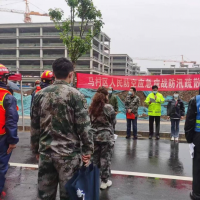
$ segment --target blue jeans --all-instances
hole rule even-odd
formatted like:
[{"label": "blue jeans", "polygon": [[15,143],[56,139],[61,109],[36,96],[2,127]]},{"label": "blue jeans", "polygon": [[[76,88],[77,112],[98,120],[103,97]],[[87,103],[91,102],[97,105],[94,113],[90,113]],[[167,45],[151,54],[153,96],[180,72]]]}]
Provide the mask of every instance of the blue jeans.
[{"label": "blue jeans", "polygon": [[171,136],[177,138],[179,137],[179,129],[180,119],[171,119]]},{"label": "blue jeans", "polygon": [[7,154],[8,147],[7,140],[7,136],[6,134],[2,136],[0,136],[0,195],[3,190],[6,178],[5,177],[6,174],[8,169],[8,164],[11,154]]},{"label": "blue jeans", "polygon": [[133,130],[133,136],[136,137],[137,137],[137,117],[134,119],[127,119],[127,137],[130,137],[131,135],[131,124],[132,122]]}]

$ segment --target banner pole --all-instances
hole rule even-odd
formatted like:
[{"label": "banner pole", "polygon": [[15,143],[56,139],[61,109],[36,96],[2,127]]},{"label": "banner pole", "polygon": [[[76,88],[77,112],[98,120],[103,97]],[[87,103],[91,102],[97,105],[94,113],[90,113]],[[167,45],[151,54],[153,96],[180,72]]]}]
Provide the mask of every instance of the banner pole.
[{"label": "banner pole", "polygon": [[20,82],[21,98],[21,102],[22,116],[22,122],[23,132],[24,130],[24,110],[23,101],[23,97],[22,84],[22,79]]}]

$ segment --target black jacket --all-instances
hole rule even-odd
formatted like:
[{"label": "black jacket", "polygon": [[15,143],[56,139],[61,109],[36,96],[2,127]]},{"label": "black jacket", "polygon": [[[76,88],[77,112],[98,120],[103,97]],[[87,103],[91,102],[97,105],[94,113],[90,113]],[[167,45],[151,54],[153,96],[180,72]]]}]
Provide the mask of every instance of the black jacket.
[{"label": "black jacket", "polygon": [[[32,116],[32,106],[34,97],[36,93],[35,94],[36,90],[36,87],[35,87],[31,95],[31,99],[30,112],[30,116]],[[42,89],[49,86],[51,84],[41,82],[40,85],[41,89]]]},{"label": "black jacket", "polygon": [[173,119],[175,119],[179,118],[180,120],[181,116],[185,116],[185,109],[183,101],[180,99],[178,99],[178,103],[176,105],[176,101],[177,100],[174,99],[170,100],[167,106],[167,116],[170,116],[171,119],[175,118]]},{"label": "black jacket", "polygon": [[190,101],[188,107],[188,111],[186,116],[185,127],[185,135],[188,143],[192,143],[193,141],[193,140],[195,133],[196,120],[197,112],[196,97],[193,97]]}]

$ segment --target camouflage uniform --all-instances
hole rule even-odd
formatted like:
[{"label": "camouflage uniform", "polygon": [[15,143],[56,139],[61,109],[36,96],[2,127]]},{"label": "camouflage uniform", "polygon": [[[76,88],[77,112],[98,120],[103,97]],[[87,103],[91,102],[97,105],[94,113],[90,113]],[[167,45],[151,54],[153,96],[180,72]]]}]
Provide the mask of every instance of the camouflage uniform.
[{"label": "camouflage uniform", "polygon": [[31,139],[32,149],[34,153],[40,153],[38,183],[38,199],[49,200],[53,200],[56,198],[57,186],[59,182],[60,188],[60,200],[69,200],[64,187],[67,181],[72,177],[74,173],[81,165],[81,155],[89,155],[93,153],[93,138],[89,129],[90,125],[87,108],[87,104],[85,99],[78,90],[69,86],[65,81],[55,81],[54,84],[38,92],[34,98],[32,110],[31,127]]},{"label": "camouflage uniform", "polygon": [[91,116],[91,120],[93,131],[94,143],[94,147],[93,162],[100,167],[101,175],[101,180],[106,183],[107,182],[110,175],[110,169],[112,154],[114,146],[114,131],[113,126],[116,122],[116,117],[115,112],[113,108],[110,104],[106,104],[104,107],[103,111],[101,112],[97,118]]},{"label": "camouflage uniform", "polygon": [[113,107],[116,113],[117,111],[118,113],[118,108],[119,110],[118,105],[118,101],[116,95],[110,94],[109,97],[109,105],[110,103]]},{"label": "camouflage uniform", "polygon": [[138,115],[138,110],[140,103],[140,99],[139,97],[135,95],[136,96],[132,96],[128,95],[126,98],[125,102],[125,106],[126,110],[130,109],[132,110],[132,114],[133,112],[137,118]]},{"label": "camouflage uniform", "polygon": [[126,137],[127,139],[130,138],[131,134],[131,123],[133,128],[133,133],[134,139],[137,139],[137,120],[138,112],[138,108],[140,104],[140,98],[138,96],[134,95],[135,96],[128,95],[125,101],[125,105],[126,111],[127,113],[129,108],[130,109],[132,110],[131,112],[135,115],[135,119],[127,119],[127,137]]}]

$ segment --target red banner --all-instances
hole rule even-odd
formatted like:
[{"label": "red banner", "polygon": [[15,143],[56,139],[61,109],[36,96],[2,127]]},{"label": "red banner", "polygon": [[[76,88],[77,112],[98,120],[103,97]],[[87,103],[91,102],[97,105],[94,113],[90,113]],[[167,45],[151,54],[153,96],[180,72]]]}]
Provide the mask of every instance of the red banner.
[{"label": "red banner", "polygon": [[151,91],[153,85],[157,85],[158,86],[160,91],[172,91],[191,90],[195,90],[199,89],[200,81],[200,75],[163,75],[141,76],[115,76],[97,75],[87,74],[77,73],[77,87],[79,88],[98,89],[100,86],[111,87],[115,90],[128,90],[131,88],[129,87],[134,87],[139,91]]}]

